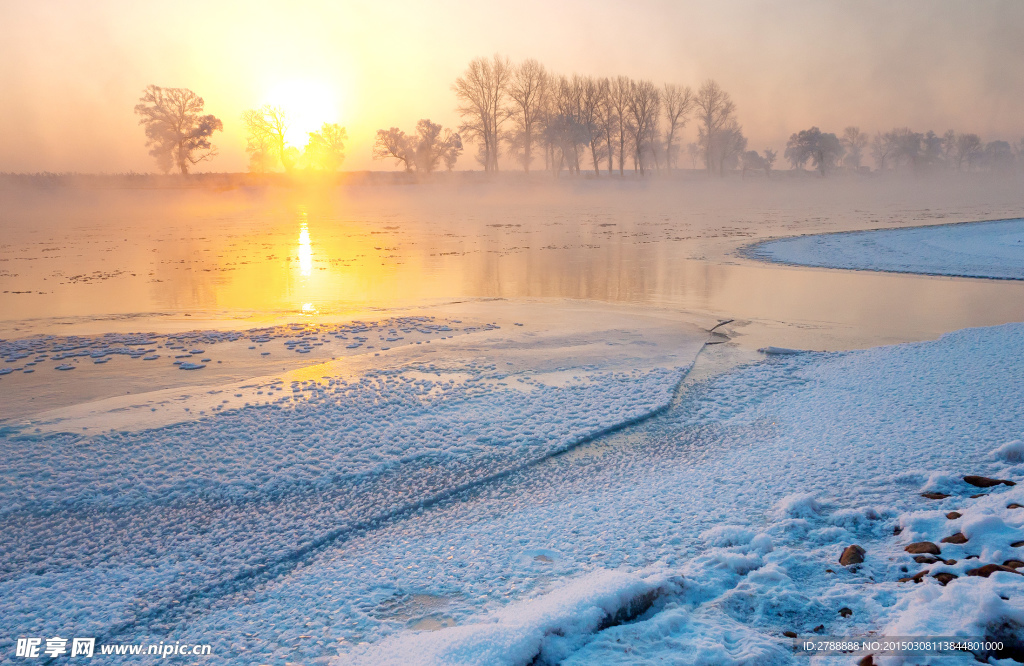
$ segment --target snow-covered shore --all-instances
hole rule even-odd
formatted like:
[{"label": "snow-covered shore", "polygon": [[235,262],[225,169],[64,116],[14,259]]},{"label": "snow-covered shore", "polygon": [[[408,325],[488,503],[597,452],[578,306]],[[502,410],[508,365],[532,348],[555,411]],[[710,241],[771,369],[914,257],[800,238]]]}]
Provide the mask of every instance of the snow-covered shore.
[{"label": "snow-covered shore", "polygon": [[800,236],[763,242],[744,249],[746,256],[767,261],[806,266],[982,278],[1024,280],[1024,219],[994,221]]}]

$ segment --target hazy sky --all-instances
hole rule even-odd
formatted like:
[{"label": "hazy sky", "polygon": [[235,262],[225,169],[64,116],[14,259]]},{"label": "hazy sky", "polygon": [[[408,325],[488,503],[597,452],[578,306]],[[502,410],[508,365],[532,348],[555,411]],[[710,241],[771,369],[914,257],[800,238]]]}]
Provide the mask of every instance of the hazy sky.
[{"label": "hazy sky", "polygon": [[[308,97],[303,124],[337,121],[349,129],[346,169],[385,168],[370,158],[375,130],[395,125],[408,130],[423,116],[450,126],[458,124],[451,84],[472,57],[500,52],[516,60],[534,56],[556,72],[641,77],[692,85],[713,77],[732,95],[751,148],[782,147],[791,132],[814,125],[835,133],[852,124],[868,131],[908,125],[920,130],[972,130],[987,139],[1024,137],[1024,3],[1019,0],[784,1],[524,0],[506,4],[450,0],[318,2],[186,2],[0,0],[0,171],[155,171],[132,109],[146,84],[191,88],[206,99],[207,110],[224,120],[224,131],[214,136],[221,155],[197,170],[234,171],[246,169],[241,111],[272,101],[288,105],[289,98]],[[473,159],[464,156],[459,166],[472,168]]]}]

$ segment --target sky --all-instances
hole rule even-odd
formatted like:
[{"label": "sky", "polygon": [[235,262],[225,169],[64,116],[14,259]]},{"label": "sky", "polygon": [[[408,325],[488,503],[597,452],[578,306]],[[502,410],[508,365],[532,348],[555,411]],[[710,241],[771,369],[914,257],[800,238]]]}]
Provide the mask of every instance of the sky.
[{"label": "sky", "polygon": [[[978,132],[985,139],[1019,140],[1024,134],[1024,2],[1013,0],[731,0],[558,0],[523,0],[507,5],[479,0],[290,2],[181,1],[172,4],[121,0],[0,0],[0,172],[144,172],[157,170],[133,109],[147,84],[190,88],[206,100],[206,110],[222,119],[225,129],[213,138],[220,154],[198,171],[244,171],[247,164],[241,112],[268,103],[279,103],[296,117],[295,133],[327,121],[345,125],[350,136],[344,170],[393,168],[371,157],[376,129],[397,126],[410,132],[421,117],[455,128],[459,121],[452,84],[473,57],[501,53],[515,61],[533,56],[557,73],[631,77],[696,86],[711,77],[733,96],[750,148],[783,148],[790,133],[815,125],[837,133],[850,124],[872,133],[894,127]],[[470,149],[458,168],[476,168]],[[689,142],[696,130],[692,125],[683,132]]]}]

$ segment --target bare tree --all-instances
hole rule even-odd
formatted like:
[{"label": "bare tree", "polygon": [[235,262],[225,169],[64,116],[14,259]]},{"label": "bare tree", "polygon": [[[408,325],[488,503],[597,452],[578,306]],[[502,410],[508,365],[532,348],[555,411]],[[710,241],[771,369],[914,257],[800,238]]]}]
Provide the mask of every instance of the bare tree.
[{"label": "bare tree", "polygon": [[[713,80],[707,80],[701,86],[695,98],[697,118],[701,125],[699,129],[699,141],[704,150],[705,164],[708,173],[711,174],[715,165],[715,153],[720,151],[716,150],[716,144],[720,143],[718,134],[731,122],[736,107],[728,94]],[[724,172],[723,166],[719,163],[719,173]]]},{"label": "bare tree", "polygon": [[598,156],[603,135],[601,124],[601,108],[607,93],[603,80],[596,80],[590,76],[581,80],[580,111],[580,123],[586,128],[588,142],[590,149],[595,176],[600,176],[599,160]]},{"label": "bare tree", "polygon": [[453,87],[460,104],[458,110],[464,119],[459,132],[478,141],[481,147],[480,158],[486,171],[498,171],[498,157],[500,153],[501,126],[508,116],[507,102],[509,81],[512,75],[512,67],[508,59],[495,54],[491,59],[479,58],[472,60],[463,76],[457,78]]},{"label": "bare tree", "polygon": [[613,135],[618,131],[619,118],[612,103],[611,96],[611,81],[605,78],[599,80],[600,98],[597,110],[597,121],[599,129],[604,138],[605,147],[604,151],[608,161],[608,174],[611,175],[613,171],[614,153]]},{"label": "bare tree", "polygon": [[409,140],[403,131],[396,127],[385,130],[381,129],[377,131],[373,152],[373,159],[386,159],[391,158],[404,165],[406,171],[411,171],[414,166],[413,155],[409,145]]},{"label": "bare tree", "polygon": [[876,164],[876,168],[880,171],[884,171],[892,161],[897,150],[897,142],[895,136],[891,133],[885,133],[877,132],[871,143],[872,156]]},{"label": "bare tree", "polygon": [[842,137],[841,142],[846,151],[843,160],[845,166],[855,169],[860,169],[862,161],[864,149],[868,146],[869,141],[868,136],[859,129],[859,127],[851,126],[845,128]]},{"label": "bare tree", "polygon": [[533,146],[536,141],[543,113],[543,104],[549,77],[542,64],[532,59],[528,59],[513,68],[508,84],[508,94],[513,103],[511,116],[516,128],[516,134],[513,142],[520,148],[520,156],[524,169],[528,174],[533,158]]},{"label": "bare tree", "polygon": [[285,137],[288,126],[286,114],[281,107],[266,105],[260,108],[248,110],[243,113],[242,120],[247,132],[247,152],[250,152],[250,162],[254,157],[254,151],[261,150],[269,151],[267,157],[259,159],[270,160],[269,153],[281,163],[286,172],[291,172],[296,162],[293,152],[288,150]]},{"label": "bare tree", "polygon": [[740,156],[746,150],[747,140],[743,135],[742,128],[735,119],[731,119],[728,123],[721,128],[714,143],[715,149],[715,158],[719,167],[719,175],[723,176],[726,169],[734,169],[738,165]]},{"label": "bare tree", "polygon": [[442,162],[451,171],[463,149],[460,135],[426,119],[421,119],[417,124],[417,132],[413,138],[394,126],[388,130],[378,130],[373,152],[374,159],[394,159],[405,166],[406,171],[416,170],[425,173],[432,173]]},{"label": "bare tree", "polygon": [[190,166],[215,156],[216,149],[209,140],[212,134],[223,129],[222,121],[211,114],[203,114],[204,100],[187,88],[165,88],[149,85],[133,111],[140,116],[139,124],[144,125],[150,154],[156,159],[159,167],[166,173],[176,166],[182,175],[187,175]]},{"label": "bare tree", "polygon": [[977,134],[969,133],[956,135],[953,151],[953,159],[957,170],[962,170],[965,165],[969,171],[981,154],[983,145],[980,138]]},{"label": "bare tree", "polygon": [[673,84],[665,84],[663,92],[664,106],[668,123],[668,129],[665,140],[666,160],[666,167],[670,174],[673,166],[676,148],[674,144],[676,133],[685,127],[688,115],[695,103],[694,95],[692,89],[688,86],[681,87]]},{"label": "bare tree", "polygon": [[619,173],[621,177],[624,172],[624,163],[626,138],[629,131],[627,116],[632,85],[632,81],[627,77],[619,76],[610,82],[609,95],[610,106],[618,120],[617,124],[619,144]]},{"label": "bare tree", "polygon": [[774,164],[777,158],[777,152],[767,147],[764,151],[764,168],[766,177],[770,177]]},{"label": "bare tree", "polygon": [[346,128],[342,127],[336,123],[324,123],[319,131],[310,132],[304,156],[307,167],[311,169],[333,172],[339,169],[345,158],[344,147],[348,138]]},{"label": "bare tree", "polygon": [[651,82],[646,80],[636,82],[632,82],[627,107],[630,123],[629,128],[633,136],[635,155],[635,160],[641,176],[645,174],[643,155],[644,145],[650,145],[650,133],[655,126],[660,109],[660,96],[658,88]]}]

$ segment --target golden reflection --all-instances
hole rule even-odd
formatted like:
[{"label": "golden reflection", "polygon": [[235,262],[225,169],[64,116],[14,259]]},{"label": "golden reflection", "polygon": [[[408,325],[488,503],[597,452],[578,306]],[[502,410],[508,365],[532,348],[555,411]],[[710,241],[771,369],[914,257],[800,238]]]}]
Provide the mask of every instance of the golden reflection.
[{"label": "golden reflection", "polygon": [[302,222],[300,228],[299,245],[298,252],[300,271],[303,277],[309,277],[312,273],[312,251],[310,237],[307,222]]}]

